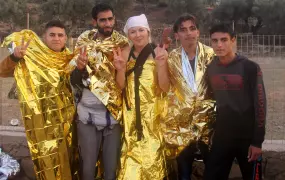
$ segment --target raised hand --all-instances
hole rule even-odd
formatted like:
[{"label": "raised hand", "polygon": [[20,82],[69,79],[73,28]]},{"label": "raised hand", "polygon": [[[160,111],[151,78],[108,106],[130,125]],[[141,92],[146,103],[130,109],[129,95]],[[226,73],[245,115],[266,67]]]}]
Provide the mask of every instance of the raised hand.
[{"label": "raised hand", "polygon": [[113,49],[114,59],[113,63],[117,71],[126,71],[126,66],[127,62],[126,61],[123,57],[122,55],[122,51],[120,47],[116,48],[118,49]]},{"label": "raised hand", "polygon": [[24,39],[23,37],[22,40],[22,41],[20,46],[15,47],[14,52],[13,54],[16,58],[21,59],[25,56],[26,52],[27,49],[30,43],[31,39],[25,44]]},{"label": "raised hand", "polygon": [[170,37],[170,32],[171,34],[172,30],[171,28],[164,28],[162,35],[162,41],[160,45],[162,48],[163,44],[165,45],[165,49],[169,48],[170,45],[172,41]]},{"label": "raised hand", "polygon": [[87,47],[85,46],[81,48],[80,51],[80,55],[78,57],[76,63],[77,61],[77,68],[80,70],[86,69],[85,68],[88,63],[87,51]]},{"label": "raised hand", "polygon": [[160,67],[167,65],[168,54],[166,50],[165,49],[166,45],[164,43],[162,48],[161,46],[160,48],[159,44],[155,49],[154,51],[156,56],[155,59],[156,64],[159,68]]}]

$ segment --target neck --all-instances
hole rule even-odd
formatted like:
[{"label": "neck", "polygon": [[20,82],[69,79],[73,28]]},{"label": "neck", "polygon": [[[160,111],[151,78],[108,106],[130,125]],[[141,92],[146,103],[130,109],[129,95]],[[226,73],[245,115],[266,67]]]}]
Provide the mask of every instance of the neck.
[{"label": "neck", "polygon": [[143,46],[135,46],[134,44],[134,53],[137,55],[141,53],[141,52],[147,44]]},{"label": "neck", "polygon": [[183,46],[184,49],[190,59],[193,59],[196,55],[196,53],[197,43],[193,44],[190,44],[186,46]]},{"label": "neck", "polygon": [[111,36],[105,36],[99,32],[98,33],[97,32],[95,36],[96,38],[94,39],[98,39],[103,40]]},{"label": "neck", "polygon": [[220,56],[219,59],[222,64],[228,64],[234,60],[235,56],[236,56],[234,52],[232,52],[230,53],[225,56]]}]

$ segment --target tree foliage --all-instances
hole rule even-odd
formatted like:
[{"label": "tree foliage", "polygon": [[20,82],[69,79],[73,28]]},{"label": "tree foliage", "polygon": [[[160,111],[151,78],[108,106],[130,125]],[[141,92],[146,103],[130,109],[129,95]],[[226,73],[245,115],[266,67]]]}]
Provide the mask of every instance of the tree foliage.
[{"label": "tree foliage", "polygon": [[184,13],[189,13],[193,15],[194,15],[200,19],[204,16],[204,9],[203,1],[201,0],[169,0],[163,2],[166,3],[168,7],[168,9],[166,12],[167,22],[165,23],[173,23],[177,17]]},{"label": "tree foliage", "polygon": [[[63,21],[67,26],[69,30],[88,26],[88,24],[92,19],[91,15],[91,11],[95,4],[102,2],[107,3],[113,6],[116,14],[118,18],[125,19],[128,11],[130,10],[129,6],[132,4],[133,0],[8,0],[0,1],[0,21],[9,23],[11,26],[14,24],[22,28],[26,28],[27,16],[27,12],[30,12],[30,28],[39,33],[43,27],[45,23],[53,19],[59,19]],[[11,28],[12,32],[15,28]],[[37,6],[30,6],[31,4]]]},{"label": "tree foliage", "polygon": [[14,23],[20,26],[24,26],[26,22],[27,3],[27,0],[6,0],[0,2],[0,21],[6,22],[11,24],[12,27],[10,28],[14,29],[12,25]]},{"label": "tree foliage", "polygon": [[204,9],[203,2],[204,1],[198,0],[177,0],[173,1],[170,1],[169,5],[173,12],[173,13],[178,14],[184,13],[187,12],[192,14],[198,17]]},{"label": "tree foliage", "polygon": [[40,16],[40,22],[46,22],[52,19],[57,19],[64,20],[69,28],[70,30],[78,28],[82,28],[87,26],[87,24],[91,24],[90,22],[92,18],[91,13],[93,7],[98,3],[103,2],[111,5],[115,10],[115,12],[120,12],[118,16],[122,17],[130,4],[133,0],[106,0],[102,1],[90,0],[46,0],[41,6],[42,12]]},{"label": "tree foliage", "polygon": [[47,22],[51,20],[52,19],[59,19],[65,22],[70,28],[74,28],[80,26],[85,19],[91,16],[91,12],[92,8],[95,4],[94,0],[47,0],[41,4],[41,11],[39,21],[41,23]]},{"label": "tree foliage", "polygon": [[102,0],[102,2],[110,4],[114,9],[117,19],[124,19],[124,21],[127,17],[128,19],[128,15],[131,10],[131,5],[133,4],[134,0]]},{"label": "tree foliage", "polygon": [[249,29],[248,22],[248,18],[252,16],[252,9],[254,4],[254,0],[222,0],[220,5],[216,7],[213,11],[213,18],[216,20],[227,23],[232,23],[232,21],[235,25],[239,20],[242,20],[244,23],[245,21],[245,31],[248,31]]},{"label": "tree foliage", "polygon": [[285,21],[285,15],[284,11],[285,7],[285,0],[273,0],[267,1],[263,0],[265,1],[258,1],[253,9],[253,12],[258,18],[262,19],[262,23],[263,27],[260,29],[260,33],[265,34],[285,34],[285,25],[284,27]]},{"label": "tree foliage", "polygon": [[244,19],[251,15],[251,9],[253,5],[253,0],[223,0],[219,6],[213,11],[213,14],[217,19],[222,20],[238,21],[240,19]]},{"label": "tree foliage", "polygon": [[[240,20],[244,22],[243,29],[239,32],[251,32],[254,34],[285,34],[285,25],[284,27],[285,19],[285,13],[283,12],[285,8],[285,0],[222,0],[220,5],[215,8],[212,15],[214,19],[224,22],[229,22],[227,23],[234,22],[235,24]],[[255,23],[249,23],[249,18],[255,18]]]},{"label": "tree foliage", "polygon": [[[131,15],[140,13],[153,14],[156,15],[151,17],[152,21],[159,20],[158,24],[165,23],[172,24],[177,17],[183,13],[187,12],[196,16],[199,20],[201,29],[207,30],[210,26],[212,22],[221,21],[231,23],[232,22],[242,28],[237,28],[238,32],[251,32],[254,34],[285,34],[285,13],[282,12],[285,8],[285,0],[0,0],[0,21],[8,23],[12,31],[16,30],[16,27],[26,28],[27,11],[30,13],[30,28],[39,33],[45,23],[52,19],[59,19],[66,23],[69,30],[75,30],[88,27],[91,20],[91,10],[94,5],[99,2],[109,3],[115,10],[115,14],[120,23],[124,24],[126,19]],[[216,7],[211,11],[206,10],[208,6]],[[255,19],[255,24],[251,23],[251,19]],[[242,21],[242,25],[238,24]]]}]

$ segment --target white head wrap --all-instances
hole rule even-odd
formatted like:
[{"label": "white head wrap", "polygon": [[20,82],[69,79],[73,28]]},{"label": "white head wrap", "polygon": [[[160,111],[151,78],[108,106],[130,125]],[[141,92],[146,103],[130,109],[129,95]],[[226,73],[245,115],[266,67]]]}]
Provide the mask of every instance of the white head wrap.
[{"label": "white head wrap", "polygon": [[137,27],[137,26],[146,28],[150,33],[150,28],[146,17],[145,14],[142,14],[138,16],[133,16],[128,19],[125,26],[124,27],[124,31],[126,35],[128,34],[128,30],[133,27]]}]

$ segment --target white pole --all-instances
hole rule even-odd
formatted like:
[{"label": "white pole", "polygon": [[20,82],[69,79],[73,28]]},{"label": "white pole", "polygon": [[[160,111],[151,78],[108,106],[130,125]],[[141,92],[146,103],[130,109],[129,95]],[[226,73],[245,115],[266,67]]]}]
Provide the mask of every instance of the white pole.
[{"label": "white pole", "polygon": [[27,29],[29,29],[29,12],[27,12]]}]

